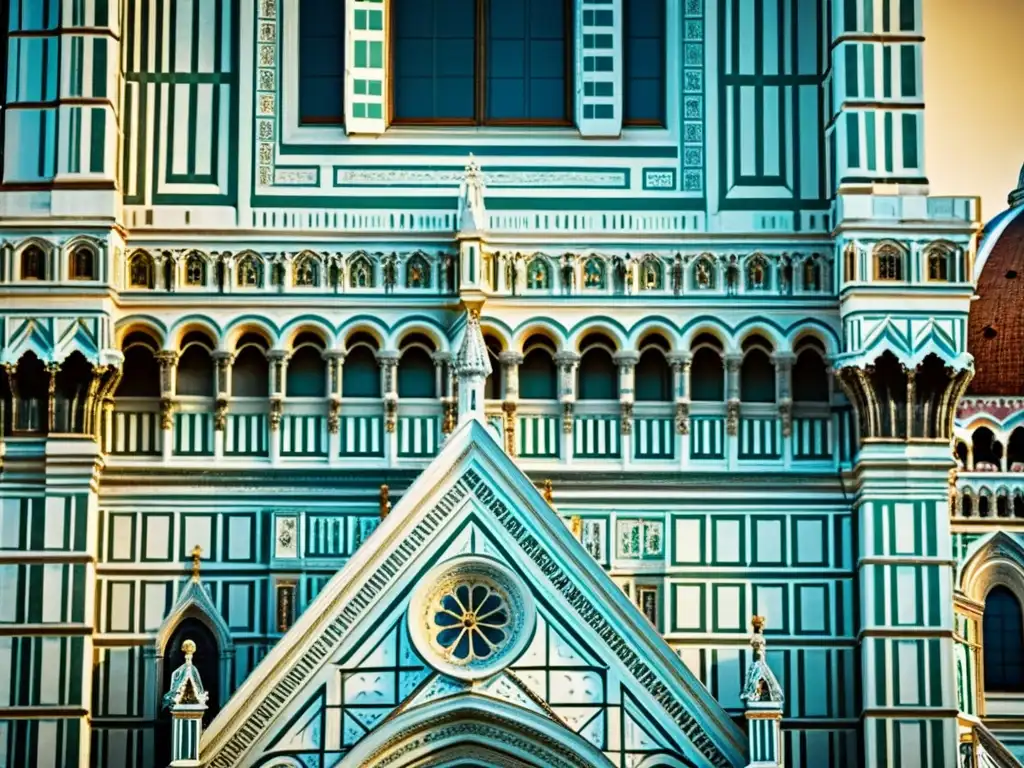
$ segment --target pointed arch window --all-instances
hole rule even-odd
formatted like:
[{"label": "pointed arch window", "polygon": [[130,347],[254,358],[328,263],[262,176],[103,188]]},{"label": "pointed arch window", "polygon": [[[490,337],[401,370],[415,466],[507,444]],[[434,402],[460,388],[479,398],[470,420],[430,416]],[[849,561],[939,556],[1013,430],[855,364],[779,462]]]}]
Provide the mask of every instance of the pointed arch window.
[{"label": "pointed arch window", "polygon": [[40,247],[34,245],[30,245],[23,250],[21,254],[21,278],[31,280],[46,280],[46,264],[45,255]]},{"label": "pointed arch window", "polygon": [[152,258],[147,253],[136,253],[132,257],[129,263],[129,287],[139,289],[148,289],[153,287],[154,283],[154,270]]},{"label": "pointed arch window", "polygon": [[431,279],[430,270],[430,266],[425,257],[421,254],[415,254],[410,257],[406,267],[406,288],[413,289],[422,289],[429,288]]},{"label": "pointed arch window", "polygon": [[74,280],[92,280],[96,279],[96,257],[94,251],[90,248],[83,246],[74,249],[71,257],[70,270],[70,278]]},{"label": "pointed arch window", "polygon": [[350,287],[360,289],[368,289],[374,287],[374,273],[372,265],[367,257],[360,256],[353,260],[349,269],[350,283]]},{"label": "pointed arch window", "polygon": [[192,253],[186,258],[185,279],[186,285],[193,287],[199,287],[205,285],[206,279],[206,261],[198,254]]},{"label": "pointed arch window", "polygon": [[984,674],[986,691],[1011,692],[1024,692],[1024,624],[1020,602],[1011,590],[999,584],[986,595],[983,622],[983,634]]},{"label": "pointed arch window", "polygon": [[298,287],[315,287],[319,285],[319,266],[315,259],[309,255],[304,255],[296,259],[293,271],[293,284]]},{"label": "pointed arch window", "polygon": [[529,263],[527,267],[527,287],[536,290],[550,289],[550,268],[546,260],[541,257],[535,257]]},{"label": "pointed arch window", "polygon": [[903,255],[898,248],[890,244],[882,244],[875,251],[875,278],[880,281],[902,281],[904,277]]},{"label": "pointed arch window", "polygon": [[927,258],[928,280],[934,282],[949,282],[952,278],[952,271],[951,266],[952,258],[951,254],[946,248],[936,247],[929,250]]},{"label": "pointed arch window", "polygon": [[583,284],[585,288],[598,290],[606,288],[606,269],[604,261],[597,257],[592,257],[585,262],[583,272]]}]

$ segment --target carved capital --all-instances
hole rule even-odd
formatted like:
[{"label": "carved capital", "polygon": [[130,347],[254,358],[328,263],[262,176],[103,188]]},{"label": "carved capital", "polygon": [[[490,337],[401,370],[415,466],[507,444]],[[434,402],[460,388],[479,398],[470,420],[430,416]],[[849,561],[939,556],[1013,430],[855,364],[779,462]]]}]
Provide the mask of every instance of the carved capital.
[{"label": "carved capital", "polygon": [[639,353],[631,350],[623,350],[616,352],[613,356],[613,360],[618,367],[622,368],[630,368],[635,367],[639,360]]},{"label": "carved capital", "polygon": [[506,351],[500,353],[498,357],[499,362],[504,366],[516,365],[515,366],[521,365],[524,361],[524,356],[518,352],[512,351]]}]

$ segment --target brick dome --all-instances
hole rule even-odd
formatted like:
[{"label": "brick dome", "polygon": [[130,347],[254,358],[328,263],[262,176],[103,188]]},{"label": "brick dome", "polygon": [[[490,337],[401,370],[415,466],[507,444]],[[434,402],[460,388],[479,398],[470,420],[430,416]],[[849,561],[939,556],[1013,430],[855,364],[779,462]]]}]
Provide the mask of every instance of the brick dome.
[{"label": "brick dome", "polygon": [[971,305],[968,328],[968,350],[974,357],[976,372],[969,389],[970,394],[981,395],[1024,396],[1024,276],[1024,207],[1018,206],[997,217],[986,229],[986,234],[979,252],[979,262],[983,262],[976,289],[977,298]]}]

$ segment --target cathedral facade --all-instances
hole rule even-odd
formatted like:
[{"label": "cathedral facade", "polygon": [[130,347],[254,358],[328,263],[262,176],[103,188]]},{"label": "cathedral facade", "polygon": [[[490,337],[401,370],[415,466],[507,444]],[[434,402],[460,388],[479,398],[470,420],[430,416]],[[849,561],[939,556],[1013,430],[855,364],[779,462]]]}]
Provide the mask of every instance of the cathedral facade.
[{"label": "cathedral facade", "polygon": [[925,165],[922,0],[6,0],[0,258],[0,768],[476,766],[916,768],[1015,766],[1024,749],[1024,361],[1024,172],[1005,212],[983,228],[978,198],[930,196]]}]

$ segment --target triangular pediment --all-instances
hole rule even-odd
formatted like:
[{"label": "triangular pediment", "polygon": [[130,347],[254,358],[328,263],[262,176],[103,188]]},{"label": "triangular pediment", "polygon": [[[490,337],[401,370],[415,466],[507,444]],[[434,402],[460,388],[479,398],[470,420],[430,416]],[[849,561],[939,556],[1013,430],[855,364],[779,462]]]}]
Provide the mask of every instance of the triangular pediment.
[{"label": "triangular pediment", "polygon": [[510,720],[494,726],[496,735],[531,721],[538,733],[597,756],[583,764],[598,766],[625,765],[659,754],[685,765],[725,767],[746,765],[744,734],[586,550],[482,424],[473,420],[461,426],[391,512],[236,692],[202,738],[202,764],[216,768],[259,765],[271,755],[348,768],[368,744],[381,742],[398,722],[429,722],[435,708],[456,721],[459,702]]}]

